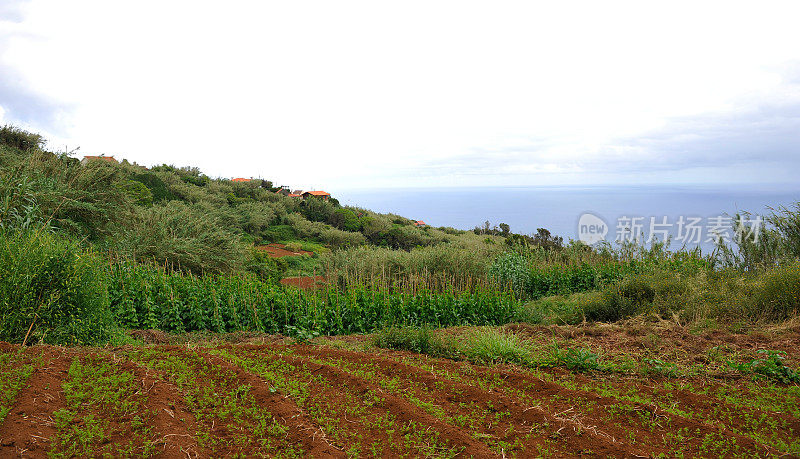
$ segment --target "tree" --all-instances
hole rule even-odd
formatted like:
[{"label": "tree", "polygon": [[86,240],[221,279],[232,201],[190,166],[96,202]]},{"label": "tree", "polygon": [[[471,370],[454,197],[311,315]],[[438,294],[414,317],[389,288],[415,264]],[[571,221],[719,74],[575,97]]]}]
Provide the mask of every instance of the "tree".
[{"label": "tree", "polygon": [[504,223],[500,223],[499,226],[501,231],[501,235],[505,237],[508,237],[510,233],[510,227],[508,224]]}]

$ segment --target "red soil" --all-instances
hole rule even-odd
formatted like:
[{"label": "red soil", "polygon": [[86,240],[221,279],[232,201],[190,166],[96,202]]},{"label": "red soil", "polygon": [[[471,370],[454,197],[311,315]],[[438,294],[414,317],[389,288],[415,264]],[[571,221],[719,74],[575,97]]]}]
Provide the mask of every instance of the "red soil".
[{"label": "red soil", "polygon": [[326,280],[324,276],[318,276],[314,277],[310,276],[306,276],[304,277],[292,277],[281,279],[280,283],[284,285],[297,287],[303,289],[311,289],[318,288],[325,284]]},{"label": "red soil", "polygon": [[15,403],[0,427],[0,457],[45,457],[50,448],[49,440],[55,433],[53,413],[66,405],[61,389],[61,382],[67,378],[67,371],[75,353],[67,352],[62,348],[47,346],[37,346],[38,350],[29,352],[30,356],[41,351],[44,356],[44,366],[35,368],[26,385],[16,396]]},{"label": "red soil", "polygon": [[292,256],[313,255],[313,252],[303,250],[293,251],[286,249],[286,245],[278,243],[273,243],[266,245],[256,246],[256,250],[262,251],[268,253],[271,258],[279,258],[288,256]]},{"label": "red soil", "polygon": [[[737,456],[756,457],[785,455],[778,445],[796,443],[800,425],[797,407],[800,397],[787,387],[754,384],[748,379],[718,379],[697,376],[669,379],[632,374],[574,373],[562,368],[531,370],[509,365],[482,366],[403,351],[365,350],[356,336],[321,340],[325,345],[249,344],[217,344],[206,346],[150,345],[160,353],[151,358],[155,365],[166,356],[185,362],[189,368],[211,368],[209,381],[199,378],[189,383],[215,395],[238,393],[245,386],[259,411],[269,413],[287,429],[278,441],[313,457],[412,457],[455,454],[459,457],[584,457],[650,457],[680,453],[686,457]],[[262,454],[260,447],[240,438],[242,418],[221,416],[206,410],[195,411],[186,391],[176,386],[173,375],[151,370],[135,357],[136,348],[99,349],[34,346],[24,350],[24,355],[45,354],[45,365],[37,369],[17,396],[6,420],[0,424],[0,457],[27,456],[44,458],[50,449],[49,440],[56,434],[51,413],[65,405],[60,385],[70,378],[66,371],[73,357],[94,353],[105,355],[122,370],[133,374],[141,388],[136,396],[147,396],[146,409],[157,414],[149,419],[156,437],[160,438],[159,454],[168,457],[252,456]],[[603,344],[630,352],[643,352],[636,335],[612,328],[599,330],[577,327],[535,327],[516,325],[505,327],[526,340],[568,339],[596,349]],[[753,339],[770,348],[796,340],[789,335],[778,338],[712,336],[709,341],[751,344]],[[702,353],[704,338],[676,333],[659,344],[665,352],[687,344]],[[213,441],[198,437],[200,423],[210,431]],[[13,352],[20,347],[0,343],[0,352]],[[765,403],[748,405],[759,393]],[[125,423],[113,419],[115,429],[125,429]],[[117,435],[107,441],[121,441]]]}]

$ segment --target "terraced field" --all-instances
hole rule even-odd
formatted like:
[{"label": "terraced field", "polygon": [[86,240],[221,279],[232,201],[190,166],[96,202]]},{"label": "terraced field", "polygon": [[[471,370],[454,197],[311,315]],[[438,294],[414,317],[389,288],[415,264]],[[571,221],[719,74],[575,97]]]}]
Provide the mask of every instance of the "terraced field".
[{"label": "terraced field", "polygon": [[[554,365],[477,364],[414,353],[373,348],[366,337],[322,338],[311,344],[294,344],[276,337],[253,338],[234,344],[219,340],[106,348],[81,348],[0,346],[0,457],[164,456],[169,457],[420,457],[771,457],[797,455],[800,450],[800,386],[736,373],[720,361],[745,357],[759,348],[787,349],[789,363],[796,363],[800,337],[795,329],[769,336],[711,334],[695,335],[672,329],[635,330],[606,327],[533,327],[514,324],[500,330],[516,336],[535,354],[555,345],[594,350],[604,365],[591,370]],[[444,332],[458,334],[469,330],[457,329]]]}]

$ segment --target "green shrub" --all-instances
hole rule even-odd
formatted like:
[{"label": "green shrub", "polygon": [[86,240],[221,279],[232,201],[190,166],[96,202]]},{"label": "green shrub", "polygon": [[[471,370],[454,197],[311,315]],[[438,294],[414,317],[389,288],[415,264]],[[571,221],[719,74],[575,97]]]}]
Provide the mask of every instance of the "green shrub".
[{"label": "green shrub", "polygon": [[750,312],[752,317],[768,320],[783,320],[796,315],[800,312],[800,263],[793,262],[765,272],[761,275],[751,301]]},{"label": "green shrub", "polygon": [[45,142],[42,136],[38,134],[28,132],[11,125],[5,125],[0,128],[0,144],[9,146],[23,152],[38,149],[44,146]]},{"label": "green shrub", "polygon": [[644,280],[636,277],[625,280],[619,284],[610,286],[603,290],[599,296],[590,298],[584,305],[584,313],[587,319],[595,321],[612,322],[641,313],[651,305],[655,297],[655,289]]},{"label": "green shrub", "polygon": [[117,238],[115,247],[118,251],[139,261],[154,261],[176,269],[187,270],[198,274],[205,271],[216,272],[229,272],[241,269],[245,266],[246,254],[236,235],[227,231],[225,226],[219,224],[198,205],[191,206],[179,201],[170,201],[166,203],[139,210],[133,220]]},{"label": "green shrub", "polygon": [[260,235],[265,242],[280,242],[292,240],[297,237],[297,234],[293,227],[289,225],[273,225],[275,226],[270,226],[261,231]]},{"label": "green shrub", "polygon": [[150,190],[153,201],[158,202],[167,201],[177,199],[179,198],[172,193],[165,183],[159,176],[152,172],[143,172],[132,175],[132,180],[140,182]]},{"label": "green shrub", "polygon": [[129,180],[120,185],[132,203],[142,206],[150,206],[153,202],[153,193],[142,183],[135,180]]},{"label": "green shrub", "polygon": [[293,242],[287,242],[285,246],[286,250],[293,252],[299,252],[302,248],[302,246],[300,242],[296,241],[291,241]]},{"label": "green shrub", "polygon": [[552,296],[528,303],[519,308],[515,320],[521,322],[525,322],[533,324],[556,325],[578,324],[582,321],[584,316],[583,309],[585,304],[592,301],[596,297],[601,294],[598,292],[585,292],[581,293],[577,293],[567,296]]},{"label": "green shrub", "polygon": [[35,195],[35,185],[26,177],[18,178],[0,173],[0,228],[11,229],[26,229],[32,227],[49,225],[43,217]]},{"label": "green shrub", "polygon": [[18,343],[22,342],[32,322],[33,326],[28,342],[42,342],[54,344],[91,344],[100,342],[106,339],[110,322],[108,293],[106,285],[107,277],[103,261],[93,253],[80,250],[77,244],[42,230],[29,229],[17,232],[0,230],[0,296],[0,340]]}]

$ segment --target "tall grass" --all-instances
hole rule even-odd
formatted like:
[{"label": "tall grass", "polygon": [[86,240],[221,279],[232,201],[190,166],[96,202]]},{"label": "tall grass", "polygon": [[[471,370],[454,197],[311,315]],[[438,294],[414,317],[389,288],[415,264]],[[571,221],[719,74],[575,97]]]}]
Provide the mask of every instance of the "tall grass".
[{"label": "tall grass", "polygon": [[333,252],[322,257],[321,263],[328,279],[341,289],[364,286],[374,290],[401,292],[431,291],[440,293],[445,291],[472,292],[489,289],[501,289],[499,283],[487,277],[487,269],[492,259],[503,251],[504,247],[491,239],[489,243],[469,232],[458,236],[452,236],[451,242],[441,245],[426,247],[418,247],[410,251],[394,250],[387,248],[361,247]]},{"label": "tall grass", "polygon": [[521,299],[535,299],[556,295],[563,295],[602,289],[620,281],[627,276],[661,270],[676,272],[692,273],[711,268],[712,262],[695,251],[684,251],[672,252],[666,251],[663,245],[655,244],[649,249],[638,246],[625,245],[614,251],[607,247],[598,252],[590,250],[578,243],[559,251],[547,250],[540,248],[511,250],[497,257],[488,270],[489,277],[510,288]]}]

